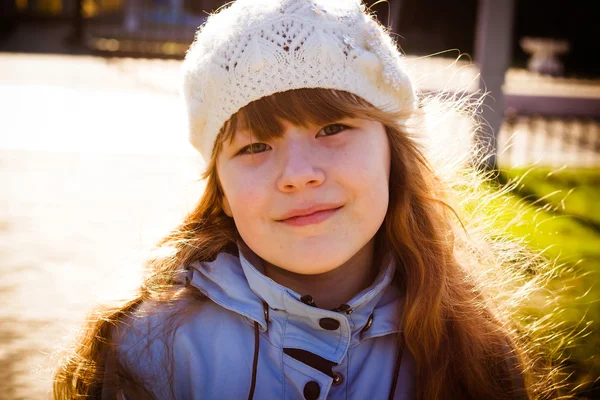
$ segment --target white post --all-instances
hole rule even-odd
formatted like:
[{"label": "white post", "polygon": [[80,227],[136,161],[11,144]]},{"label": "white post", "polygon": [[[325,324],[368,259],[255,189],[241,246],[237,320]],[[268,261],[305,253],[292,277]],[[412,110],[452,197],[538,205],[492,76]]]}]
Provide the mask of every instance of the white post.
[{"label": "white post", "polygon": [[183,13],[183,0],[169,0],[171,14],[174,18],[176,21]]},{"label": "white post", "polygon": [[506,72],[510,65],[511,59],[512,35],[515,0],[480,0],[478,6],[477,28],[475,42],[475,59],[480,69],[481,76],[480,81],[480,89],[491,94],[485,97],[482,111],[483,123],[480,133],[480,139],[487,152],[487,166],[492,168],[496,167],[497,137],[504,117],[504,100],[502,90]]},{"label": "white post", "polygon": [[124,25],[125,31],[130,32],[135,32],[140,26],[141,22],[140,20],[142,8],[141,0],[125,0],[125,4],[124,6],[125,10],[124,21]]}]

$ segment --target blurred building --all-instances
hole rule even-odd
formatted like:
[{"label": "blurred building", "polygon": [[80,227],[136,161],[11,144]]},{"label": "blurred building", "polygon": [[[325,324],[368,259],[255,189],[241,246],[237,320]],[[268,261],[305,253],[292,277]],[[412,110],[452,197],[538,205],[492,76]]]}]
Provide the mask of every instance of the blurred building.
[{"label": "blurred building", "polygon": [[[226,3],[226,0],[2,0],[0,8],[4,28],[20,20],[29,18],[70,19],[77,12],[77,2],[81,3],[82,15],[90,25],[103,24],[125,27],[129,32],[139,29],[171,26],[185,30],[197,27],[207,15]],[[600,11],[600,2],[592,0],[565,2],[561,0],[515,0],[511,34],[512,66],[525,67],[529,57],[520,44],[522,37],[538,37],[565,40],[570,44],[570,51],[564,55],[565,74],[571,76],[600,77],[600,63],[591,56],[600,50],[599,41],[590,39],[600,37],[600,24],[596,23]],[[409,55],[428,55],[451,49],[458,49],[477,58],[476,41],[478,10],[486,0],[389,0],[375,5],[373,9],[385,25],[391,25],[398,34],[397,41]],[[167,39],[170,31],[163,29]],[[121,32],[113,29],[113,36]],[[506,0],[496,0],[501,5]],[[367,0],[368,4],[376,0]]]},{"label": "blurred building", "polygon": [[[552,133],[553,137],[578,137],[573,140],[596,154],[600,153],[594,121],[600,119],[600,57],[594,57],[600,50],[600,24],[595,20],[600,13],[600,1],[588,0],[565,2],[561,0],[391,0],[384,3],[368,0],[380,20],[395,31],[397,42],[407,54],[419,56],[435,55],[452,59],[464,53],[473,60],[481,76],[479,90],[491,92],[482,110],[484,119],[491,127],[481,136],[513,164],[513,157],[506,155],[515,149],[509,144],[514,138],[517,143],[536,143],[544,132],[556,132],[556,128],[545,130],[539,126],[561,126],[569,132],[562,134]],[[31,30],[43,22],[54,21],[71,25],[71,38],[80,38],[88,51],[106,55],[128,55],[148,57],[182,57],[193,38],[195,31],[211,12],[225,4],[226,0],[3,0],[0,35],[4,35],[4,41],[10,40],[10,31],[20,30],[19,24]],[[37,52],[46,49],[40,41],[22,39],[18,51],[27,51],[27,45]],[[552,146],[559,154],[543,158],[541,162],[561,163],[560,153],[572,145]],[[425,71],[436,65],[432,58],[419,60]],[[535,163],[538,158],[518,156],[519,162]],[[596,160],[585,165],[600,165],[596,157],[583,157],[587,160]],[[503,130],[499,129],[506,113],[509,117]],[[536,152],[520,149],[520,154],[532,154]],[[528,140],[519,140],[518,135],[529,135]],[[583,133],[572,134],[570,127]],[[438,90],[446,89],[447,85],[442,83]],[[539,125],[540,118],[548,123]],[[527,121],[539,121],[530,126]],[[581,159],[570,155],[568,159]],[[0,52],[3,42],[0,36]]]}]

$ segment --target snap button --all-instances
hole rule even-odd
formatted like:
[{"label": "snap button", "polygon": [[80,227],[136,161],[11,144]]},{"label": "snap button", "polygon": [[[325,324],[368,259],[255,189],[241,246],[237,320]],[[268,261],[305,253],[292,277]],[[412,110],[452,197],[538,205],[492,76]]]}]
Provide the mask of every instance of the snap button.
[{"label": "snap button", "polygon": [[306,400],[317,400],[320,394],[320,387],[318,383],[314,381],[310,381],[305,385],[303,393]]},{"label": "snap button", "polygon": [[361,333],[363,333],[369,329],[372,325],[373,321],[373,314],[371,314],[368,319],[367,323],[366,324],[361,331]]},{"label": "snap button", "polygon": [[341,373],[335,372],[333,374],[333,379],[332,386],[337,386],[341,385],[344,379],[343,376],[344,375],[339,374]]},{"label": "snap button", "polygon": [[319,322],[320,327],[326,330],[334,330],[338,329],[340,325],[339,321],[336,320],[331,318],[321,318]]},{"label": "snap button", "polygon": [[270,322],[269,319],[269,308],[267,303],[263,301],[263,309],[265,321],[268,324]]},{"label": "snap button", "polygon": [[313,299],[312,296],[308,295],[305,295],[300,298],[300,299],[302,302],[312,307],[317,307],[316,304]]}]

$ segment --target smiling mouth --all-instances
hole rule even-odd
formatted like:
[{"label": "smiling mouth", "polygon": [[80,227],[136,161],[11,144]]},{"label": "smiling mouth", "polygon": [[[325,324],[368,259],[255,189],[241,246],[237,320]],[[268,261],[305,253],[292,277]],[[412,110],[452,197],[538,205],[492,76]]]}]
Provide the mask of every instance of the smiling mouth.
[{"label": "smiling mouth", "polygon": [[306,214],[294,216],[280,220],[279,222],[285,223],[289,225],[296,226],[303,226],[321,223],[328,219],[336,213],[342,206],[337,207],[318,211]]}]

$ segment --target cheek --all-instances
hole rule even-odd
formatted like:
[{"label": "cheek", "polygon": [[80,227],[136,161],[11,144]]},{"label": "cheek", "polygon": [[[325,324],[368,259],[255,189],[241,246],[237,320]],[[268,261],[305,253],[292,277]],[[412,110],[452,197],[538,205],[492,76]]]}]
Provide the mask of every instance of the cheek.
[{"label": "cheek", "polygon": [[376,225],[382,222],[387,212],[389,201],[390,151],[386,134],[382,133],[377,139],[361,145],[344,164],[343,173],[346,187],[350,188],[351,194],[356,204],[354,211],[359,215],[355,216],[366,222],[371,221]]},{"label": "cheek", "polygon": [[387,204],[389,196],[389,166],[382,162],[363,165],[360,169],[355,170],[353,177],[353,186],[357,194],[362,200],[362,205],[368,211],[372,211],[376,207],[383,207],[387,209]]},{"label": "cheek", "polygon": [[228,200],[236,225],[248,222],[253,219],[261,217],[262,213],[266,206],[265,204],[268,200],[268,196],[264,196],[267,192],[264,181],[253,176],[236,171],[236,173],[226,176],[223,180],[223,188]]},{"label": "cheek", "polygon": [[351,182],[353,186],[362,191],[371,192],[377,192],[372,195],[381,195],[383,191],[387,195],[389,188],[390,164],[390,150],[386,135],[367,143],[362,143],[354,148],[351,154],[347,154],[343,163],[342,170],[347,180]]}]

